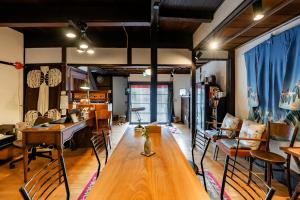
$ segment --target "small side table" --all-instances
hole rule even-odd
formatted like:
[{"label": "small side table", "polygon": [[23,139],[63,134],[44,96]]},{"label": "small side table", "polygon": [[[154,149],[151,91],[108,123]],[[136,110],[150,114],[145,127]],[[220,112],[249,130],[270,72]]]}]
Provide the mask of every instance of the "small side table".
[{"label": "small side table", "polygon": [[[272,166],[273,164],[282,165],[286,163],[288,161],[284,157],[275,153],[259,150],[254,150],[250,152],[251,156],[255,159],[260,160],[266,163],[267,184],[269,186],[271,186],[272,172]],[[287,168],[288,174],[290,169],[288,168],[288,170]]]},{"label": "small side table", "polygon": [[[299,162],[300,154],[300,147],[280,147],[281,150],[285,152],[285,153],[290,155],[294,158],[299,169],[300,169],[300,160]],[[298,197],[300,193],[300,182],[299,182],[296,187],[294,192],[291,198],[291,200],[296,200]]]}]

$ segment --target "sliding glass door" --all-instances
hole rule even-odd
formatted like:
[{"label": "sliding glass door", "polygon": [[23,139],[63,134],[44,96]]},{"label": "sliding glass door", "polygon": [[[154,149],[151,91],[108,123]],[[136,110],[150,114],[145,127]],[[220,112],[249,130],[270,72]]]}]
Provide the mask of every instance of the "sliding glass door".
[{"label": "sliding glass door", "polygon": [[[144,109],[146,110],[138,112],[140,113],[142,123],[149,123],[150,121],[150,84],[148,83],[130,83],[130,87],[129,104],[131,108],[144,107],[146,108]],[[167,123],[169,118],[170,108],[169,104],[170,100],[169,97],[169,85],[167,84],[158,84],[157,89],[157,122],[162,123]],[[138,122],[137,118],[136,113],[132,112],[130,112],[130,123],[136,123]]]}]

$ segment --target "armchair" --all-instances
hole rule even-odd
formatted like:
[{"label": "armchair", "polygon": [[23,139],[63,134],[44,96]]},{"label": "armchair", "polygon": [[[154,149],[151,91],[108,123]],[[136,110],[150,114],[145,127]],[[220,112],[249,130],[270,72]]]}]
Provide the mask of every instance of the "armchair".
[{"label": "armchair", "polygon": [[213,157],[216,161],[217,160],[219,149],[218,145],[216,145],[217,140],[222,139],[228,139],[233,138],[238,135],[239,132],[242,125],[242,120],[227,113],[222,123],[218,122],[206,122],[207,128],[205,131],[205,136],[210,139],[211,142],[215,145]]}]

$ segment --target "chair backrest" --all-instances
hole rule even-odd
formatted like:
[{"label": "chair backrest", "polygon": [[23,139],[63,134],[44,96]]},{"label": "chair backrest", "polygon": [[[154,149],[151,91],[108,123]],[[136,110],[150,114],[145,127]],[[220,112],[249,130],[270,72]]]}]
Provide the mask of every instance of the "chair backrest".
[{"label": "chair backrest", "polygon": [[99,109],[101,110],[96,110],[95,112],[96,128],[98,132],[100,127],[99,124],[99,120],[107,120],[107,124],[109,128],[111,124],[111,111],[109,111],[105,109]]},{"label": "chair backrest", "polygon": [[199,130],[197,130],[193,140],[192,143],[193,143],[192,145],[192,149],[193,147],[192,151],[196,148],[202,151],[203,152],[205,152],[207,149],[208,145],[210,141],[210,138],[207,138],[204,133],[205,132],[203,132]]},{"label": "chair backrest", "polygon": [[65,165],[63,157],[61,156],[60,158],[52,161],[42,168],[40,171],[33,175],[33,177],[22,187],[19,190],[21,194],[25,200],[42,199],[48,199],[48,198],[64,181],[66,192],[66,199],[68,200],[70,195]]},{"label": "chair backrest", "polygon": [[[267,185],[267,184],[261,177],[249,170],[248,166],[243,166],[246,165],[239,162],[236,162],[233,158],[228,155],[226,157],[224,169],[223,182],[223,186],[221,190],[224,192],[225,187],[225,183],[226,183],[230,186],[236,191],[238,192],[243,199],[258,199],[271,200],[275,192],[275,189]],[[251,179],[248,178],[251,173]],[[221,191],[221,195],[223,195],[222,193]],[[223,197],[220,198],[223,199]]]},{"label": "chair backrest", "polygon": [[105,133],[102,129],[102,134],[99,134],[95,135],[90,139],[91,141],[94,153],[95,153],[98,164],[97,178],[99,176],[101,167],[100,154],[104,149],[105,153],[105,164],[106,164],[108,156],[107,144],[106,143]]},{"label": "chair backrest", "polygon": [[293,126],[286,123],[278,123],[270,122],[269,125],[268,129],[269,131],[270,139],[274,140],[283,141],[289,141],[290,143],[290,147],[292,147],[293,146],[297,135],[298,129],[298,127]]}]

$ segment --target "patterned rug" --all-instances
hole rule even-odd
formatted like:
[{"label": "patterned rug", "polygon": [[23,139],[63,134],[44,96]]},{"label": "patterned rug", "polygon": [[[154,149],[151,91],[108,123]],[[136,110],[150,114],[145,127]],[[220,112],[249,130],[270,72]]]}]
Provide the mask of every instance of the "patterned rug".
[{"label": "patterned rug", "polygon": [[[219,200],[220,198],[221,186],[217,180],[216,179],[211,172],[207,171],[205,171],[205,175],[207,187],[208,192],[211,199],[212,200]],[[224,190],[224,200],[231,200],[231,199],[228,194]]]},{"label": "patterned rug", "polygon": [[169,127],[169,131],[173,134],[181,134],[182,133],[178,128],[174,127]]},{"label": "patterned rug", "polygon": [[78,198],[78,200],[85,200],[87,197],[89,192],[92,188],[96,181],[97,177],[97,172],[95,172],[89,181],[87,185],[86,185],[84,189]]},{"label": "patterned rug", "polygon": [[[221,186],[210,171],[205,171],[206,176],[206,181],[209,195],[211,199],[212,200],[219,200],[220,198],[219,199],[221,188]],[[78,200],[85,200],[87,197],[89,192],[92,188],[96,181],[97,173],[96,171],[93,176],[91,178],[78,198]],[[225,190],[224,195],[224,200],[231,200],[231,199]]]}]

